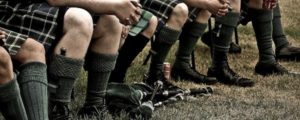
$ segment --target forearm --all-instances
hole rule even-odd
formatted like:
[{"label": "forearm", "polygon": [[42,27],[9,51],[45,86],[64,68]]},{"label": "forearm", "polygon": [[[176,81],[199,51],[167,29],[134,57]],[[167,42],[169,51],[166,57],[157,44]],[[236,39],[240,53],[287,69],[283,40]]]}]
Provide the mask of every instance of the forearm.
[{"label": "forearm", "polygon": [[185,3],[189,6],[199,8],[206,9],[207,5],[207,3],[210,1],[206,0],[184,0],[184,4]]}]

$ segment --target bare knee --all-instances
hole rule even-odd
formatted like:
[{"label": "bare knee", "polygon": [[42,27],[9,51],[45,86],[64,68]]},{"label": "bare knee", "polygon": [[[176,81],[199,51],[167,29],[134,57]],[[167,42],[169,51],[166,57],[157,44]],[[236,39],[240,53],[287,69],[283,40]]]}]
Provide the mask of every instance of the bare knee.
[{"label": "bare knee", "polygon": [[[80,34],[88,38],[91,38],[93,30],[93,20],[91,16],[86,10],[79,8],[69,8],[64,17],[64,32],[71,32],[71,30],[77,30],[76,33],[77,35]],[[86,39],[89,40],[91,39]]]},{"label": "bare knee", "polygon": [[196,21],[200,23],[207,23],[210,17],[211,17],[211,13],[209,11],[205,10],[201,10],[198,14],[195,20]]},{"label": "bare knee", "polygon": [[189,11],[187,5],[183,3],[179,3],[181,4],[176,5],[172,12],[171,17],[171,19],[176,19],[177,23],[183,26],[186,21],[187,20]]},{"label": "bare knee", "polygon": [[102,15],[97,22],[94,32],[93,37],[94,38],[104,37],[108,35],[111,36],[120,36],[122,30],[122,26],[119,22],[118,18],[114,17],[116,16],[110,15]]},{"label": "bare knee", "polygon": [[65,48],[67,51],[66,57],[68,57],[78,59],[82,59],[85,55],[91,40],[93,31],[93,21],[91,16],[86,10],[79,8],[71,8],[65,13],[64,20],[64,25],[63,23],[64,32],[63,36],[57,45],[54,51],[55,54],[60,54],[61,48]]},{"label": "bare knee", "polygon": [[25,64],[31,62],[40,62],[45,63],[45,51],[44,46],[40,43],[34,40],[35,39],[28,38],[16,55],[12,57],[22,64]]},{"label": "bare knee", "polygon": [[230,3],[233,9],[232,8],[232,12],[238,12],[239,14],[241,7],[241,0],[230,0],[231,3]]},{"label": "bare knee", "polygon": [[92,51],[100,53],[113,53],[117,52],[120,42],[121,38],[122,26],[119,21],[115,16],[111,15],[102,15],[98,21],[94,31],[92,44],[91,45],[90,47]]},{"label": "bare knee", "polygon": [[141,34],[142,34],[148,38],[151,38],[154,34],[155,33],[158,22],[157,18],[154,16],[150,19],[148,26]]},{"label": "bare knee", "polygon": [[1,55],[0,64],[0,85],[3,84],[7,83],[11,80],[13,79],[13,73],[11,60],[10,56],[7,52],[3,47],[0,47],[0,57]]}]

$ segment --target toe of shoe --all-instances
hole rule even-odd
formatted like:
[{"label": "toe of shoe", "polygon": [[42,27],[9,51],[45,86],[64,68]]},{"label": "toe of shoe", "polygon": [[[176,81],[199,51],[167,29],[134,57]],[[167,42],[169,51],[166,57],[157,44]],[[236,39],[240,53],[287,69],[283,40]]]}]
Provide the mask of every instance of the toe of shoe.
[{"label": "toe of shoe", "polygon": [[203,81],[203,83],[210,85],[212,85],[218,83],[218,80],[214,77],[206,77]]},{"label": "toe of shoe", "polygon": [[247,87],[251,87],[255,85],[255,82],[252,80],[247,78],[244,78],[240,79],[237,83],[238,86]]}]

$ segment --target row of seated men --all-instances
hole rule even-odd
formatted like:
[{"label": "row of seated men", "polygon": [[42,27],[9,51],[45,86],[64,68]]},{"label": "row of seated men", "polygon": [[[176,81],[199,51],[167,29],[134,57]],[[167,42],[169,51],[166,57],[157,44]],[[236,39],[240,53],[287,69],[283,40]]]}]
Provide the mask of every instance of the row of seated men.
[{"label": "row of seated men", "polygon": [[[78,117],[101,117],[106,112],[105,97],[108,82],[124,82],[124,77],[128,68],[134,59],[143,49],[151,37],[155,34],[156,39],[151,48],[153,53],[148,74],[145,82],[151,86],[158,80],[164,81],[164,87],[171,86],[165,79],[162,72],[163,64],[172,45],[179,39],[179,46],[172,72],[173,79],[180,79],[190,80],[196,83],[213,84],[218,82],[231,85],[250,87],[254,85],[254,80],[242,77],[236,73],[230,68],[227,57],[233,31],[239,22],[241,3],[245,4],[250,13],[258,44],[259,52],[259,61],[255,68],[255,72],[262,75],[279,74],[291,74],[288,70],[278,64],[272,49],[272,39],[276,45],[276,54],[295,51],[299,50],[289,44],[283,32],[280,20],[279,6],[277,1],[247,0],[144,0],[137,1],[133,0],[27,0],[20,1],[15,0],[0,0],[0,84],[0,110],[6,120],[63,120],[74,119],[70,110],[71,94],[75,81],[80,75],[82,66],[87,72],[88,81],[85,101],[82,108],[76,113]],[[206,29],[208,19],[213,15],[216,19],[215,27],[212,32],[216,35],[214,39],[206,38],[211,42],[212,64],[205,76],[190,67],[190,56],[194,49],[198,40]]]}]

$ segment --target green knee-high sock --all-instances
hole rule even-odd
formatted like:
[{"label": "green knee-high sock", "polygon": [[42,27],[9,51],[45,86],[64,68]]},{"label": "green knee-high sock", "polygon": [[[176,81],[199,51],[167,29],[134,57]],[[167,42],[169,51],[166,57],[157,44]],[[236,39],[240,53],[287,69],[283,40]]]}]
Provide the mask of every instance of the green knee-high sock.
[{"label": "green knee-high sock", "polygon": [[275,56],[272,47],[272,11],[270,10],[261,10],[249,9],[251,10],[253,27],[255,32],[257,43],[257,44],[259,51],[259,62],[266,63],[275,62]]},{"label": "green knee-high sock", "polygon": [[144,48],[147,44],[149,40],[150,39],[141,34],[136,35],[138,36],[128,36],[126,39],[124,44],[119,51],[119,55],[116,62],[116,66],[114,70],[112,71],[111,76],[109,82],[113,82],[124,83],[124,79],[126,75],[127,70],[130,66],[133,61],[136,57]]},{"label": "green knee-high sock", "polygon": [[213,44],[212,55],[212,68],[223,67],[227,65],[227,54],[229,50],[230,46],[231,39],[234,29],[237,25],[239,18],[239,13],[231,12],[230,12],[225,15],[225,16],[216,18],[216,22],[214,30],[217,34],[217,38],[212,40]]},{"label": "green knee-high sock", "polygon": [[49,98],[51,102],[58,102],[67,104],[68,103],[71,101],[71,96],[72,90],[74,86],[75,81],[79,76],[81,71],[82,65],[83,67],[84,60],[80,59],[76,59],[70,58],[60,55],[54,55],[52,59],[52,62],[50,63],[48,72],[49,76],[49,83],[56,85],[57,85],[57,87],[55,91],[50,91],[50,96]]},{"label": "green knee-high sock", "polygon": [[155,76],[161,72],[162,72],[163,63],[165,60],[168,53],[172,46],[176,41],[178,38],[181,32],[180,30],[175,30],[167,26],[164,26],[158,34],[156,41],[154,42],[152,46],[152,50],[156,52],[152,57],[151,61],[150,66],[149,72],[150,76]]},{"label": "green knee-high sock", "polygon": [[20,90],[15,77],[13,80],[6,84],[4,84],[0,85],[0,108],[1,112],[6,120],[28,120],[27,116],[23,103],[20,93]]},{"label": "green knee-high sock", "polygon": [[281,18],[281,14],[279,4],[277,4],[276,8],[273,9],[273,40],[275,44],[276,48],[276,49],[280,49],[281,48],[289,45],[289,43],[287,39],[285,33],[284,35],[284,31],[282,27]]},{"label": "green knee-high sock", "polygon": [[31,120],[48,120],[48,94],[47,90],[48,84],[47,77],[46,64],[38,62],[32,62],[20,66],[20,73],[18,79],[18,80],[20,87],[21,93],[26,111],[27,111],[28,119]]},{"label": "green knee-high sock", "polygon": [[87,56],[86,63],[85,67],[88,72],[88,83],[86,100],[85,105],[89,106],[90,105],[103,105],[105,100],[106,91],[107,85],[111,71],[114,69],[116,60],[118,55],[116,54],[103,54],[91,52],[89,52]]},{"label": "green knee-high sock", "polygon": [[205,30],[207,26],[207,24],[205,23],[191,22],[187,22],[189,23],[186,23],[182,30],[182,32],[179,38],[179,47],[177,52],[177,56],[173,67],[182,68],[189,68],[190,66],[190,56],[193,51],[194,50],[198,40],[201,36]]}]

